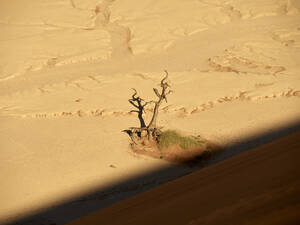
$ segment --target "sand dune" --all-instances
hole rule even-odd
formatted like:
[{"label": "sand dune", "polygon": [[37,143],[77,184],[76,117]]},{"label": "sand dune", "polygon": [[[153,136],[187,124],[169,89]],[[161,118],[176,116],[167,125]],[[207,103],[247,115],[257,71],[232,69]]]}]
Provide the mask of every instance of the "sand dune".
[{"label": "sand dune", "polygon": [[[299,121],[300,109],[300,6],[297,0],[259,0],[254,1],[236,0],[193,1],[167,0],[157,1],[117,0],[53,0],[49,1],[1,0],[0,5],[0,95],[0,179],[6,181],[0,192],[0,222],[18,218],[56,204],[98,186],[103,187],[123,179],[129,179],[136,174],[171,165],[165,161],[133,155],[130,150],[128,137],[120,131],[139,124],[135,114],[130,113],[131,106],[128,102],[134,87],[145,100],[155,99],[152,88],[157,86],[162,78],[164,69],[168,70],[173,93],[162,107],[158,123],[165,128],[178,129],[187,134],[200,135],[214,143],[224,146],[239,142],[253,135],[276,130],[285,125]],[[177,174],[167,177],[172,179],[186,173],[189,169],[180,167]],[[151,105],[146,109],[145,120],[149,120],[153,109]],[[47,219],[58,224],[60,220]],[[111,194],[108,198],[120,199]],[[159,183],[167,178],[160,177]],[[139,193],[137,189],[132,194]]]},{"label": "sand dune", "polygon": [[300,219],[299,211],[300,207],[300,184],[299,179],[300,171],[298,167],[300,146],[299,141],[300,132],[297,132],[268,144],[241,154],[237,156],[197,172],[191,174],[111,206],[107,208],[93,213],[68,224],[72,225],[83,224],[89,225],[96,224],[173,224],[187,224],[191,225],[202,224],[228,224],[232,223],[239,224],[298,224]]}]

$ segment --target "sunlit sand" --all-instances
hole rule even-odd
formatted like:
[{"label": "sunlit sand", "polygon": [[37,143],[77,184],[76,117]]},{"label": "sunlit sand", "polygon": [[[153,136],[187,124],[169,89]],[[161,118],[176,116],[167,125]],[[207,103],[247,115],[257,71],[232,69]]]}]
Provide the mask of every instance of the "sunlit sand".
[{"label": "sunlit sand", "polygon": [[[161,107],[157,124],[168,129],[176,129],[191,135],[198,135],[216,144],[224,146],[239,142],[248,137],[277,129],[300,119],[300,3],[296,0],[278,0],[187,1],[173,0],[151,1],[125,0],[121,1],[107,0],[47,0],[43,1],[1,0],[0,5],[0,174],[1,181],[0,202],[0,223],[16,219],[97,188],[106,187],[112,184],[158,168],[174,165],[164,160],[134,154],[129,147],[129,138],[122,130],[140,125],[136,115],[129,112],[133,108],[128,102],[134,88],[148,101],[155,99],[152,88],[157,87],[166,69],[169,73],[169,79],[173,92]],[[187,172],[189,168],[179,168],[178,176]],[[146,112],[145,117],[147,121],[151,118],[151,114]],[[48,217],[47,221],[59,222]],[[160,177],[162,182],[167,177]]]}]

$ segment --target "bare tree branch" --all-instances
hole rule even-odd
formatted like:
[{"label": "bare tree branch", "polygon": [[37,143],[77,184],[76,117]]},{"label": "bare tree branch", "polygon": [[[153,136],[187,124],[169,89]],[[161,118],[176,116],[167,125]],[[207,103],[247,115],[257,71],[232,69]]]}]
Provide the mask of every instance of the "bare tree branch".
[{"label": "bare tree branch", "polygon": [[153,88],[154,91],[158,98],[160,98],[161,97],[157,89],[155,88]]},{"label": "bare tree branch", "polygon": [[166,84],[165,81],[168,77],[168,73],[167,70],[164,70],[166,74],[166,75],[161,81],[161,87],[165,86],[163,85]]},{"label": "bare tree branch", "polygon": [[138,96],[137,97],[137,93],[136,89],[132,88],[134,92],[132,96],[132,97],[133,98],[128,100],[130,104],[134,106],[134,107],[138,109],[139,110],[132,110],[129,112],[134,112],[138,113],[138,119],[139,117],[141,127],[146,127],[145,120],[144,122],[143,115],[144,111],[145,113],[144,107],[149,103],[142,104],[143,99]]},{"label": "bare tree branch", "polygon": [[132,99],[135,100],[136,98],[135,97],[137,94],[137,92],[135,88],[132,88],[133,91],[134,89],[134,94],[132,95]]},{"label": "bare tree branch", "polygon": [[138,105],[136,105],[131,99],[127,100],[130,101],[128,102],[134,106],[134,107],[139,108]]},{"label": "bare tree branch", "polygon": [[155,101],[155,106],[152,118],[148,126],[148,128],[154,129],[155,127],[156,129],[156,122],[158,114],[158,110],[161,103],[163,99],[167,102],[167,100],[166,96],[171,93],[171,90],[168,90],[168,92],[166,92],[167,90],[170,86],[167,82],[166,80],[168,79],[168,73],[166,69],[165,71],[166,75],[165,76],[161,81],[160,85],[162,89],[160,94],[156,88],[153,89],[155,93],[159,99],[156,103]]}]

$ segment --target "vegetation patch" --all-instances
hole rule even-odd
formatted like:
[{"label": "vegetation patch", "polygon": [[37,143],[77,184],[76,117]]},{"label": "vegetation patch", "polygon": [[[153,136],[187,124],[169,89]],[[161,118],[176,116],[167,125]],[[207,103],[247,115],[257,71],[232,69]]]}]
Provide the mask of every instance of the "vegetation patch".
[{"label": "vegetation patch", "polygon": [[160,136],[158,138],[158,146],[159,150],[163,151],[173,146],[180,146],[182,149],[187,150],[191,148],[199,147],[203,147],[204,143],[204,140],[201,140],[200,137],[190,136],[183,136],[178,132],[174,130],[169,130],[162,132]]},{"label": "vegetation patch", "polygon": [[[218,148],[199,136],[185,136],[180,134],[180,132],[173,130],[169,130],[163,131],[157,124],[157,120],[160,106],[165,102],[167,103],[167,96],[172,93],[172,91],[168,82],[168,72],[165,70],[166,76],[160,81],[160,90],[153,88],[153,90],[158,100],[146,101],[138,95],[137,91],[133,88],[134,93],[128,101],[134,108],[131,112],[136,113],[140,123],[140,127],[131,127],[128,129],[122,131],[128,134],[131,140],[130,144],[132,151],[136,154],[144,155],[177,163],[181,163],[190,165],[209,158],[214,150]],[[152,117],[149,123],[147,124],[144,119],[144,115],[146,107],[152,104],[154,107]]]}]

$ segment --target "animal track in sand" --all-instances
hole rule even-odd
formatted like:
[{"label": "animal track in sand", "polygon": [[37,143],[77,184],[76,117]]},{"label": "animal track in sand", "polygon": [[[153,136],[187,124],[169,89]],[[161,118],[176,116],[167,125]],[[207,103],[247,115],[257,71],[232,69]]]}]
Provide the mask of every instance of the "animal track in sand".
[{"label": "animal track in sand", "polygon": [[91,15],[93,29],[98,29],[96,28],[104,29],[110,34],[111,40],[112,50],[111,57],[121,57],[132,54],[132,49],[130,45],[130,42],[132,38],[131,31],[128,27],[120,25],[118,21],[111,22],[111,14],[110,7],[114,1],[115,0],[103,0],[98,3],[95,8],[93,15]]},{"label": "animal track in sand", "polygon": [[147,75],[140,73],[132,73],[131,76],[142,78],[144,80],[149,80],[150,79]]},{"label": "animal track in sand", "polygon": [[184,117],[193,114],[208,110],[214,108],[217,104],[239,100],[242,101],[256,101],[268,99],[274,99],[282,97],[300,97],[300,90],[289,89],[286,91],[280,92],[275,94],[271,94],[262,96],[252,96],[246,95],[251,92],[247,91],[240,91],[239,94],[231,96],[226,96],[219,98],[214,101],[210,101],[206,103],[199,106],[188,109],[184,107],[182,107],[174,111],[178,111],[180,117]]},{"label": "animal track in sand", "polygon": [[214,69],[215,71],[224,72],[228,72],[243,73],[247,74],[250,73],[271,75],[275,75],[278,73],[286,70],[284,66],[276,65],[265,64],[265,63],[249,59],[245,57],[241,57],[236,55],[232,53],[227,50],[225,50],[225,54],[221,56],[214,56],[208,59],[208,65]]},{"label": "animal track in sand", "polygon": [[289,39],[291,40],[284,40],[280,35],[274,34],[272,35],[272,39],[279,42],[285,46],[287,46],[287,47],[295,43],[295,40]]},{"label": "animal track in sand", "polygon": [[40,94],[51,93],[49,91],[44,89],[45,88],[38,88],[38,90],[42,93]]},{"label": "animal track in sand", "polygon": [[[110,36],[111,47],[112,47],[111,57],[122,57],[132,55],[132,49],[130,43],[132,36],[131,31],[127,26],[120,25],[119,21],[111,21],[111,14],[110,7],[115,0],[102,0],[97,3],[95,7],[92,11],[92,15],[90,17],[91,20],[89,25],[85,26],[79,26],[70,24],[64,25],[66,24],[55,24],[47,21],[43,21],[43,25],[47,26],[60,28],[65,29],[71,29],[92,30],[100,29],[107,31]],[[71,0],[70,5],[76,9],[81,9],[76,6],[75,2]]]},{"label": "animal track in sand", "polygon": [[259,88],[262,87],[271,86],[275,83],[273,82],[271,83],[257,83],[256,82],[255,87]]},{"label": "animal track in sand", "polygon": [[272,33],[271,36],[273,40],[278,42],[287,47],[291,47],[289,46],[296,47],[300,47],[299,43],[300,41],[300,34],[299,30],[294,30],[292,31],[280,31]]},{"label": "animal track in sand", "polygon": [[223,13],[229,17],[231,21],[234,21],[242,19],[242,15],[241,11],[237,9],[233,6],[229,4],[226,2],[221,2],[215,3],[208,1],[198,0],[198,2],[203,4],[219,8],[221,13]]},{"label": "animal track in sand", "polygon": [[232,21],[239,20],[243,17],[242,16],[241,12],[233,7],[234,6],[228,5],[222,5],[221,12],[225,13],[228,17],[229,16]]},{"label": "animal track in sand", "polygon": [[93,76],[90,75],[87,77],[99,84],[101,84],[101,83],[98,79]]},{"label": "animal track in sand", "polygon": [[74,87],[79,89],[83,91],[89,91],[89,89],[85,87],[81,84],[80,85],[80,80],[78,81],[65,81],[64,84],[65,87]]},{"label": "animal track in sand", "polygon": [[[212,101],[209,101],[198,106],[187,108],[189,107],[178,107],[170,105],[163,107],[161,110],[162,113],[175,113],[179,117],[183,117],[194,114],[202,112],[213,108],[217,106],[218,104],[235,101],[257,101],[269,99],[275,99],[283,97],[300,97],[300,90],[296,90],[291,88],[281,92],[269,94],[270,95],[253,96],[249,95],[252,91],[241,91],[235,95],[227,96],[220,97]],[[85,110],[77,109],[79,110],[69,111],[55,112],[51,113],[47,112],[43,113],[25,114],[21,115],[21,117],[26,118],[58,118],[63,117],[67,118],[72,117],[99,117],[103,118],[113,116],[111,117],[126,116],[137,116],[133,113],[128,111],[109,111],[106,109],[99,109]],[[260,87],[272,85],[273,84],[257,84],[256,87]],[[146,112],[153,112],[153,107],[148,107],[150,108],[145,109]]]},{"label": "animal track in sand", "polygon": [[61,117],[99,117],[114,116],[129,115],[133,114],[129,112],[115,111],[108,111],[104,109],[87,110],[87,111],[82,110],[78,109],[80,110],[70,111],[57,112],[49,113],[40,113],[32,114],[22,115],[22,117],[38,118],[42,118]]},{"label": "animal track in sand", "polygon": [[298,14],[300,13],[300,5],[298,0],[280,0],[282,1],[278,3],[281,3],[277,10],[277,13],[280,15]]}]

